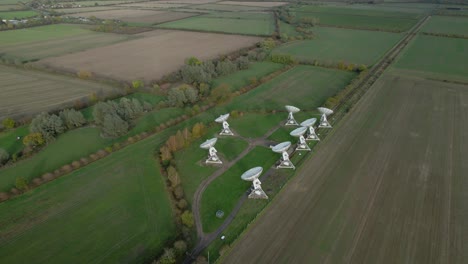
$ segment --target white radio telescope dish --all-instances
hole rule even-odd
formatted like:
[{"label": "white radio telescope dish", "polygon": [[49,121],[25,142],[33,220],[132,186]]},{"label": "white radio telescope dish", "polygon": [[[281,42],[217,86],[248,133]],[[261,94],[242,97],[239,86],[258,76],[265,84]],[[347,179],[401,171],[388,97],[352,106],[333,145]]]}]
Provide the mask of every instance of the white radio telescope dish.
[{"label": "white radio telescope dish", "polygon": [[307,127],[298,127],[300,128],[295,129],[292,131],[290,133],[291,136],[298,137],[302,136],[307,131]]},{"label": "white radio telescope dish", "polygon": [[263,168],[261,167],[255,167],[248,170],[241,175],[241,178],[246,181],[253,181],[259,177],[263,171]]},{"label": "white radio telescope dish", "polygon": [[286,141],[281,143],[280,143],[272,147],[272,151],[277,153],[281,153],[287,150],[288,150],[291,145],[291,143],[290,141]]},{"label": "white radio telescope dish", "polygon": [[317,108],[319,112],[327,116],[328,116],[334,113],[333,110],[323,107],[319,107]]},{"label": "white radio telescope dish", "polygon": [[333,110],[327,108],[321,107],[317,107],[318,111],[322,113],[320,120],[319,127],[320,128],[332,128],[331,124],[328,122],[327,117],[328,116],[332,114],[333,114]]},{"label": "white radio telescope dish", "polygon": [[300,109],[294,106],[286,105],[285,107],[288,112],[292,113],[296,113],[300,111]]},{"label": "white radio telescope dish", "polygon": [[288,115],[287,120],[285,124],[287,126],[291,126],[298,125],[298,124],[293,115],[295,113],[299,112],[300,110],[300,109],[294,106],[286,105],[285,107],[288,112]]},{"label": "white radio telescope dish", "polygon": [[201,147],[199,148],[208,149],[212,147],[216,144],[217,140],[217,138],[212,138],[208,140],[207,140],[199,146]]},{"label": "white radio telescope dish", "polygon": [[306,141],[306,140],[303,135],[305,134],[308,129],[307,127],[300,127],[290,132],[290,135],[299,138],[299,142],[297,144],[296,150],[300,150],[309,151],[311,150]]},{"label": "white radio telescope dish", "polygon": [[306,139],[307,140],[319,141],[320,140],[315,132],[314,126],[317,121],[317,119],[315,118],[311,118],[304,121],[300,124],[301,126],[308,127],[308,131]]},{"label": "white radio telescope dish", "polygon": [[304,121],[301,123],[300,124],[301,126],[308,127],[315,125],[316,121],[317,123],[317,118],[311,118],[309,119],[308,119]]},{"label": "white radio telescope dish", "polygon": [[229,119],[230,114],[228,113],[226,114],[220,115],[219,117],[215,119],[215,122],[222,123],[226,121],[227,121],[228,117]]}]

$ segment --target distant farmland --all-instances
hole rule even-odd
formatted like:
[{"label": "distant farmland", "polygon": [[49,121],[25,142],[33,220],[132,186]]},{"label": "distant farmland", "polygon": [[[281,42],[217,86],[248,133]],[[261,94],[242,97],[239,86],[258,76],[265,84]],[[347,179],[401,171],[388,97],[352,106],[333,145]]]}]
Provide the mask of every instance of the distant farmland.
[{"label": "distant farmland", "polygon": [[365,29],[374,29],[399,32],[407,30],[415,24],[420,14],[399,12],[392,12],[379,10],[361,9],[334,7],[306,6],[292,9],[293,13],[299,18],[314,17],[319,19],[319,24],[323,25],[343,27],[347,27]]},{"label": "distant farmland", "polygon": [[57,24],[59,25],[52,25],[5,31],[0,31],[0,58],[16,61],[32,61],[54,56],[60,55],[115,43],[133,38],[132,36],[119,34],[95,32],[78,25]]},{"label": "distant farmland", "polygon": [[75,101],[91,95],[93,93],[102,93],[107,94],[116,92],[116,90],[106,85],[81,80],[68,77],[12,68],[4,66],[0,66],[0,91],[2,95],[0,98],[0,121],[7,117],[18,117],[67,106],[72,107]]},{"label": "distant farmland", "polygon": [[467,113],[468,91],[465,86],[444,83],[409,77],[386,75],[372,87],[331,136],[299,170],[296,176],[286,185],[278,196],[234,246],[221,263],[392,263],[466,263],[467,211],[468,202],[466,192],[468,187],[466,159],[468,155],[468,117]]},{"label": "distant farmland", "polygon": [[273,53],[285,54],[289,54],[300,60],[318,60],[322,62],[337,62],[341,61],[350,63],[371,65],[374,63],[402,37],[402,35],[395,33],[345,29],[336,28],[316,27],[314,30],[315,38],[311,40],[298,41],[287,43],[275,49]]},{"label": "distant farmland", "polygon": [[177,29],[193,30],[213,32],[217,32],[252,35],[271,35],[274,31],[274,27],[273,16],[270,14],[254,13],[216,13],[214,14],[204,15],[166,23],[159,25],[160,28]]},{"label": "distant farmland", "polygon": [[468,81],[468,68],[466,65],[468,58],[468,39],[467,39],[427,36],[419,35],[413,42],[409,44],[408,48],[402,53],[394,66],[396,68],[413,71],[417,74],[433,78],[455,80]]},{"label": "distant farmland", "polygon": [[90,71],[104,77],[120,80],[130,81],[140,79],[147,81],[155,80],[176,70],[184,64],[186,59],[192,56],[195,56],[201,59],[208,59],[252,45],[262,40],[256,37],[238,36],[193,32],[158,30],[155,31],[138,34],[141,38],[134,40],[99,48],[91,49],[81,52],[43,60],[38,63],[49,67],[68,70],[72,72],[76,72],[80,69]]},{"label": "distant farmland", "polygon": [[435,33],[450,34],[455,34],[464,35],[468,36],[468,17],[441,16],[432,16],[431,18],[425,25],[422,29],[423,32]]}]

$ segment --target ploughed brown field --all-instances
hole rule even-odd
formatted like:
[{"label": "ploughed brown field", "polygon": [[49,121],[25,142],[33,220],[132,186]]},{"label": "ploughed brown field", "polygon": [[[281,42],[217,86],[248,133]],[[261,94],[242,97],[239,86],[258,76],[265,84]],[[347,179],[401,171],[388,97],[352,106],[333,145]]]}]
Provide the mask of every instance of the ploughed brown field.
[{"label": "ploughed brown field", "polygon": [[143,38],[98,48],[90,49],[85,51],[39,61],[41,65],[73,72],[85,70],[104,77],[125,81],[138,80],[150,81],[159,79],[165,75],[175,71],[184,65],[186,59],[192,56],[205,60],[249,46],[261,41],[261,38],[244,36],[166,30],[156,30],[139,34]]},{"label": "ploughed brown field", "polygon": [[223,2],[218,2],[217,4],[236,5],[248,6],[265,7],[275,7],[285,5],[289,3],[285,2],[257,2],[253,1],[249,2],[245,1],[221,1]]},{"label": "ploughed brown field", "polygon": [[409,77],[385,75],[367,92],[360,102],[302,167],[298,173],[250,228],[236,243],[221,263],[442,263],[465,263],[468,258],[468,142],[468,86],[452,84]]}]

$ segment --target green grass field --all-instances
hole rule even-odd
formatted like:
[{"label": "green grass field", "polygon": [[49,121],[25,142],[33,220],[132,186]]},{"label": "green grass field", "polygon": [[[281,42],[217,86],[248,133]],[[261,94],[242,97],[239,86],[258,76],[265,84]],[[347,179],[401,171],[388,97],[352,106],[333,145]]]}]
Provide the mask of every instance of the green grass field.
[{"label": "green grass field", "polygon": [[271,35],[274,31],[273,17],[271,15],[265,16],[263,15],[258,17],[258,19],[242,19],[231,17],[219,17],[212,15],[204,15],[198,16],[161,24],[157,26],[158,28],[177,29],[194,30],[199,31],[218,32],[233,33],[251,35]]},{"label": "green grass field", "polygon": [[136,125],[131,129],[127,135],[117,139],[106,139],[101,137],[99,129],[94,127],[86,127],[69,131],[61,135],[37,154],[30,158],[19,162],[8,168],[0,169],[0,191],[8,191],[15,183],[16,177],[21,176],[29,180],[48,172],[52,172],[64,165],[93,153],[114,143],[122,141],[131,136],[148,130],[174,117],[181,116],[183,109],[167,108],[168,109],[155,110],[135,121]]},{"label": "green grass field", "polygon": [[412,71],[416,74],[438,79],[443,79],[467,81],[468,79],[468,67],[465,66],[468,58],[468,39],[450,38],[419,35],[402,53],[394,66],[396,68]]},{"label": "green grass field", "polygon": [[[215,166],[205,165],[204,162],[208,154],[208,150],[199,148],[199,145],[209,138],[216,137],[220,129],[216,127],[209,130],[209,132],[202,138],[195,141],[187,148],[180,151],[176,152],[175,156],[177,169],[181,178],[182,183],[187,201],[191,204],[193,200],[195,192],[201,182],[215,172],[219,167]],[[240,138],[232,137],[223,137],[218,139],[215,147],[218,151],[219,157],[225,162],[235,159],[243,150],[247,148],[248,143]]]},{"label": "green grass field", "polygon": [[219,11],[233,12],[240,11],[260,11],[268,9],[269,8],[261,7],[250,6],[236,5],[216,4],[203,4],[199,5],[196,5],[188,6],[189,8],[194,9],[210,10]]},{"label": "green grass field", "polygon": [[290,10],[300,19],[306,17],[314,17],[319,19],[319,24],[323,25],[347,27],[366,29],[375,29],[393,31],[405,31],[411,28],[417,21],[420,14],[400,12],[392,12],[369,8],[367,9],[362,9],[341,7],[321,6],[314,6],[310,5],[292,9]]},{"label": "green grass field", "polygon": [[284,105],[294,105],[304,110],[312,110],[323,104],[325,100],[346,86],[356,75],[355,73],[310,66],[297,66],[276,77],[270,81],[245,94],[235,98],[226,108],[230,110],[248,111],[251,110],[271,110],[284,111]]},{"label": "green grass field", "polygon": [[143,256],[160,252],[164,243],[174,235],[175,227],[169,202],[157,163],[153,157],[153,149],[148,147],[146,142],[140,142],[110,156],[25,194],[15,199],[0,204],[0,254],[3,263],[84,263],[97,262],[102,263],[143,262]]},{"label": "green grass field", "polygon": [[51,25],[21,29],[4,31],[0,32],[0,49],[3,53],[2,57],[11,59],[30,60],[36,60],[48,57],[61,55],[84,50],[91,48],[107,45],[134,38],[134,37],[122,34],[104,33],[94,32],[79,25],[59,24]]},{"label": "green grass field", "polygon": [[212,87],[216,87],[222,84],[228,84],[232,91],[236,91],[243,87],[249,85],[251,78],[255,78],[259,80],[263,77],[284,67],[284,65],[265,61],[263,62],[259,62],[251,63],[248,69],[235,72],[231,74],[214,79],[212,83]]},{"label": "green grass field", "polygon": [[18,11],[4,12],[0,12],[0,18],[3,19],[20,19],[33,17],[37,15],[38,15],[38,13],[34,11],[29,11],[29,10],[27,11]]},{"label": "green grass field", "polygon": [[289,54],[300,60],[318,60],[324,62],[332,62],[336,63],[341,61],[350,63],[372,65],[382,57],[386,51],[390,49],[402,36],[402,34],[383,32],[334,28],[317,27],[313,31],[316,37],[311,40],[297,41],[285,44],[277,48],[272,52],[282,54]]},{"label": "green grass field", "polygon": [[[241,174],[252,167],[259,166],[263,167],[266,172],[275,162],[278,158],[278,154],[274,153],[268,148],[260,147],[256,147],[226,172],[211,183],[204,192],[201,202],[201,212],[203,228],[204,232],[212,232],[221,224],[237,203],[239,198],[248,190],[252,183],[241,180]],[[215,216],[216,210],[223,210],[226,216],[220,219]]]},{"label": "green grass field", "polygon": [[424,26],[421,30],[423,32],[436,33],[449,34],[468,35],[468,17],[441,16],[432,16],[428,22]]},{"label": "green grass field", "polygon": [[281,34],[285,34],[289,37],[299,36],[300,34],[300,33],[296,31],[294,26],[286,23],[282,21],[279,21],[280,33]]},{"label": "green grass field", "polygon": [[232,129],[236,132],[244,137],[249,138],[259,138],[263,136],[271,129],[276,126],[280,124],[281,121],[286,119],[287,115],[286,113],[265,114],[247,113],[241,117],[235,118],[231,118],[229,122]]},{"label": "green grass field", "polygon": [[[2,148],[6,150],[10,155],[10,158],[14,153],[18,153],[23,147],[23,145],[22,141],[23,137],[29,134],[29,127],[27,126],[22,126],[17,128],[0,132],[0,148]],[[22,139],[18,140],[17,140],[18,135]]]}]

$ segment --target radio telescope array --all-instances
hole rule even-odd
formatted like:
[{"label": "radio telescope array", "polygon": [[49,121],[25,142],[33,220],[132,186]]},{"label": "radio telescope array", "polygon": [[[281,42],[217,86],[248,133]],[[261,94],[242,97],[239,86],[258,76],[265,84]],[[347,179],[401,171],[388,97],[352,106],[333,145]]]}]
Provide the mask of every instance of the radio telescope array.
[{"label": "radio telescope array", "polygon": [[332,128],[332,127],[328,121],[326,117],[332,114],[333,114],[333,110],[323,107],[317,107],[318,111],[322,114],[319,125],[319,128]]},{"label": "radio telescope array", "polygon": [[297,128],[291,132],[290,133],[291,136],[298,137],[299,139],[299,141],[297,145],[296,150],[303,151],[311,151],[311,150],[306,141],[303,135],[306,133],[307,129],[307,127],[302,126],[298,128]]},{"label": "radio telescope array", "polygon": [[295,167],[291,161],[289,159],[289,155],[287,151],[291,145],[291,142],[287,141],[286,141],[273,146],[271,146],[273,152],[280,153],[282,154],[282,156],[279,163],[276,168],[288,168],[295,169]]},{"label": "radio telescope array", "polygon": [[217,155],[217,151],[214,147],[217,141],[217,138],[213,138],[206,141],[200,145],[200,148],[204,149],[208,149],[209,151],[208,157],[205,163],[210,164],[222,164],[222,162]]},{"label": "radio telescope array", "polygon": [[227,114],[222,115],[215,119],[215,122],[220,123],[222,123],[222,127],[223,127],[219,135],[232,136],[234,135],[232,131],[230,130],[229,125],[227,121],[228,117],[229,119],[230,114],[229,113]]},{"label": "radio telescope array", "polygon": [[290,126],[294,125],[297,126],[298,124],[298,123],[295,119],[293,115],[295,113],[299,112],[300,110],[300,109],[294,106],[286,105],[285,107],[288,112],[288,116],[287,120],[285,124],[286,126]]},{"label": "radio telescope array", "polygon": [[317,121],[317,119],[315,118],[311,118],[302,122],[300,125],[304,127],[308,127],[308,131],[307,135],[305,139],[308,140],[318,141],[320,140],[316,133],[315,132],[314,126]]},{"label": "radio telescope array", "polygon": [[241,175],[241,179],[247,181],[252,181],[253,183],[253,189],[249,195],[248,194],[248,198],[257,199],[268,199],[268,197],[261,187],[261,183],[259,179],[258,179],[264,169],[261,167],[255,167],[248,170]]}]

